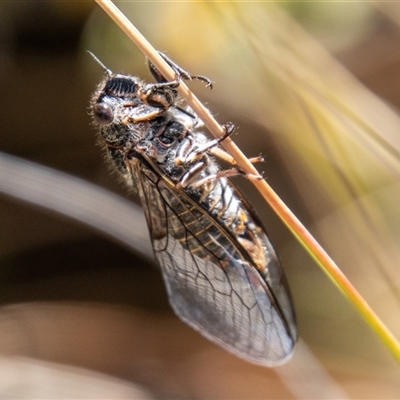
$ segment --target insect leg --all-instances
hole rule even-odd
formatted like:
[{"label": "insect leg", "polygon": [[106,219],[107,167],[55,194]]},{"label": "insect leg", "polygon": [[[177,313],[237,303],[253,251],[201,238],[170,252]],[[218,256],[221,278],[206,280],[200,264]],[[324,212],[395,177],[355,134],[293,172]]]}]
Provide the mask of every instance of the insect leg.
[{"label": "insect leg", "polygon": [[184,188],[189,186],[194,187],[198,187],[198,185],[194,186],[197,182],[196,181],[193,185],[191,182],[192,181],[196,178],[197,174],[206,167],[207,163],[205,161],[201,161],[194,165],[189,171],[185,173],[177,184],[177,188]]},{"label": "insect leg", "polygon": [[188,185],[193,188],[197,188],[222,178],[227,178],[236,176],[241,175],[248,179],[253,180],[261,180],[265,178],[261,175],[248,173],[244,171],[238,167],[228,169],[219,171],[215,174],[211,175],[192,183]]},{"label": "insect leg", "polygon": [[[235,159],[228,153],[224,150],[218,147],[214,147],[210,149],[210,153],[216,157],[232,165],[236,165],[237,163]],[[264,157],[260,154],[259,156],[249,158],[248,160],[253,164],[257,163],[262,162],[264,161]]]},{"label": "insect leg", "polygon": [[148,121],[155,118],[163,112],[164,112],[164,109],[160,108],[158,109],[154,108],[152,109],[142,113],[135,116],[134,117],[129,115],[124,118],[123,117],[122,123],[125,125],[132,124],[136,124],[136,123]]},{"label": "insect leg", "polygon": [[152,84],[147,84],[143,86],[137,91],[137,95],[140,100],[144,103],[150,106],[166,110],[172,106],[175,102],[177,95],[177,93],[174,87],[178,86],[179,82],[176,84],[173,82],[166,82],[168,83]]},{"label": "insect leg", "polygon": [[176,76],[174,80],[168,81],[149,60],[148,63],[150,71],[157,82],[158,83],[152,83],[146,84],[138,89],[137,96],[146,104],[153,107],[157,107],[166,110],[174,104],[177,96],[176,88],[179,86],[181,79],[190,80],[200,80],[206,82],[206,87],[212,87],[212,81],[205,76],[197,75],[191,75],[186,71],[181,68],[161,52],[159,52],[160,56],[164,59],[173,70]]},{"label": "insect leg", "polygon": [[260,180],[264,179],[262,175],[248,173],[238,167],[234,167],[229,169],[218,171],[217,173],[209,175],[201,179],[196,179],[197,175],[207,166],[207,161],[201,161],[196,164],[186,173],[184,175],[178,183],[176,188],[184,188],[186,187],[197,188],[220,179],[225,178],[233,177],[239,175],[241,175],[248,179],[253,180]]},{"label": "insect leg", "polygon": [[228,123],[223,125],[225,132],[221,137],[211,140],[204,145],[192,151],[183,153],[182,152],[176,157],[175,162],[176,165],[180,165],[188,163],[194,162],[203,158],[206,153],[210,152],[212,148],[216,148],[216,146],[224,140],[234,132],[235,128],[234,124]]},{"label": "insect leg", "polygon": [[[233,133],[235,129],[235,127],[232,123],[228,123],[223,125],[225,132],[221,137],[210,141],[203,146],[191,152],[186,152],[187,155],[179,154],[175,160],[176,165],[180,165],[192,162],[202,158],[204,154],[208,152],[232,165],[237,165],[236,160],[232,156],[222,149],[216,146],[220,143]],[[264,158],[261,154],[256,157],[249,158],[249,161],[254,164],[254,163],[263,162]]]},{"label": "insect leg", "polygon": [[[148,65],[151,73],[157,82],[162,83],[168,83],[179,84],[180,79],[191,80],[198,80],[202,81],[206,83],[206,87],[210,87],[212,90],[212,81],[208,78],[204,76],[200,75],[192,75],[180,67],[162,52],[157,52],[164,60],[174,71],[176,75],[176,81],[168,82],[167,80],[149,60]],[[179,85],[173,86],[175,87]]]},{"label": "insect leg", "polygon": [[[224,150],[214,145],[209,148],[209,152],[220,159],[232,165],[236,165],[237,163],[235,159],[228,153]],[[216,140],[218,141],[217,144],[221,143],[224,140],[234,132],[235,128],[234,124],[230,122],[222,125],[226,132],[223,136]],[[249,158],[249,160],[252,164],[264,161],[264,157],[260,154],[259,156],[255,157]]]}]

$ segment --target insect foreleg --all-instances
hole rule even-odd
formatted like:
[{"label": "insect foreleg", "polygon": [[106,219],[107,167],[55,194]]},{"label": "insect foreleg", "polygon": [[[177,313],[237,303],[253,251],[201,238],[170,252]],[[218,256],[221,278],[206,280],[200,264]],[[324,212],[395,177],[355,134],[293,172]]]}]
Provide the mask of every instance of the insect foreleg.
[{"label": "insect foreleg", "polygon": [[170,82],[157,84],[147,84],[140,88],[137,93],[138,98],[144,103],[152,107],[159,108],[164,111],[171,107],[176,101],[177,93],[174,88],[178,86],[179,82],[178,83],[174,82]]},{"label": "insect foreleg", "polygon": [[161,114],[164,110],[162,109],[152,108],[151,110],[147,110],[142,113],[135,115],[136,116],[129,115],[123,118],[122,122],[124,125],[135,124],[136,124],[140,122],[145,122],[155,118],[156,117]]},{"label": "insect foreleg", "polygon": [[153,64],[148,60],[148,65],[151,73],[157,82],[162,83],[172,84],[178,86],[181,79],[190,80],[200,80],[206,83],[206,87],[210,87],[212,90],[212,81],[208,78],[204,76],[200,75],[192,75],[180,67],[162,52],[157,52],[164,60],[174,71],[176,75],[176,80],[169,82],[167,80]]},{"label": "insect foreleg", "polygon": [[175,103],[177,95],[176,89],[179,85],[181,79],[190,80],[200,80],[206,82],[206,87],[212,87],[212,81],[205,76],[197,75],[191,75],[176,64],[161,52],[159,52],[160,55],[174,71],[175,75],[175,80],[168,81],[152,63],[148,61],[150,71],[157,82],[144,85],[137,91],[137,95],[144,103],[154,107],[158,107],[166,110]]}]

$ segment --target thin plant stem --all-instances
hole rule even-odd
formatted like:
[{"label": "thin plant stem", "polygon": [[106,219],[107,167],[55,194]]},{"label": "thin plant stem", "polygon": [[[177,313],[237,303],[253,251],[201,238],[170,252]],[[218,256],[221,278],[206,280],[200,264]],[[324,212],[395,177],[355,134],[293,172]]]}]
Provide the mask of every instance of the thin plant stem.
[{"label": "thin plant stem", "polygon": [[[355,307],[362,316],[400,363],[400,344],[394,336],[354,287],[327,253],[311,234],[284,203],[268,184],[265,180],[252,180],[252,182],[279,217],[311,256],[334,283]],[[176,77],[174,72],[145,38],[110,0],[95,0],[166,78],[172,80]],[[178,89],[179,93],[204,123],[211,133],[218,138],[226,132],[182,81]],[[258,174],[256,169],[229,137],[221,143],[225,149],[235,160],[242,169],[251,174]]]}]

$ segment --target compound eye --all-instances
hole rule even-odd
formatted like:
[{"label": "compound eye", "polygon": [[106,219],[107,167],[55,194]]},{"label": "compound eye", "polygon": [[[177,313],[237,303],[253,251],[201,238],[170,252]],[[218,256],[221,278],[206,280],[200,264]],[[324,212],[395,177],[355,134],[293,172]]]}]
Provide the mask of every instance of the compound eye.
[{"label": "compound eye", "polygon": [[108,124],[112,122],[114,118],[114,114],[112,109],[111,108],[111,107],[106,104],[102,103],[97,103],[99,104],[95,104],[93,109],[94,113],[94,117],[95,119],[99,124],[104,125]]}]

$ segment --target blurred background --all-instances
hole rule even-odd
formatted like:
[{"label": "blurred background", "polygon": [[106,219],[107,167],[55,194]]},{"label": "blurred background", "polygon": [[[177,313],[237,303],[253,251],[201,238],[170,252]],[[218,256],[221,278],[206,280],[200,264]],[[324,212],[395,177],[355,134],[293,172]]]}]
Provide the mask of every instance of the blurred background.
[{"label": "blurred background", "polygon": [[[291,363],[275,369],[253,366],[219,349],[179,321],[169,308],[160,273],[153,263],[141,212],[134,206],[138,199],[113,176],[96,139],[88,112],[89,98],[104,74],[85,50],[91,50],[109,69],[151,79],[142,55],[94,2],[0,2],[0,301],[0,398],[252,399],[397,398],[400,391],[398,363],[353,308],[314,263],[247,181],[237,180],[265,224],[287,274],[295,302],[301,341]],[[317,238],[389,328],[400,339],[399,257],[400,215],[400,5],[395,3],[301,2],[292,3],[126,2],[117,4],[155,47],[192,73],[206,75],[215,82],[213,91],[194,81],[190,86],[220,122],[233,121],[239,129],[233,139],[249,157],[264,153],[266,162],[257,166],[275,190]]]}]

